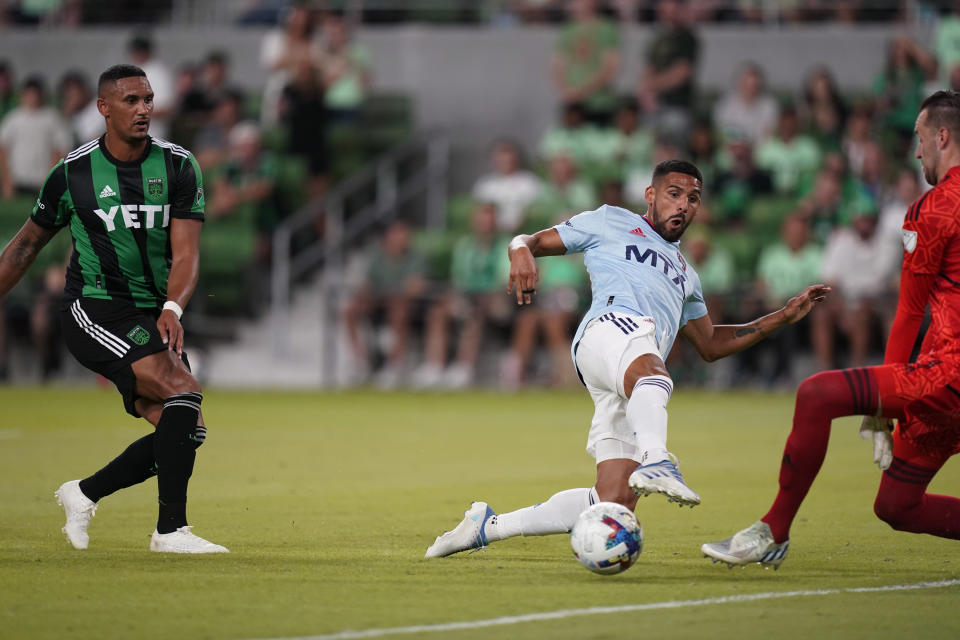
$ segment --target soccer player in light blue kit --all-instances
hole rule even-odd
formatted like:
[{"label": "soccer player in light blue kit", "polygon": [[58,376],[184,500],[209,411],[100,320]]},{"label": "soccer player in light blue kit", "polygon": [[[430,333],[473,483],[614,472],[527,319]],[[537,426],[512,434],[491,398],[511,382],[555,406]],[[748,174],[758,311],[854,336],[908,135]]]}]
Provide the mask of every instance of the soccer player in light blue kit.
[{"label": "soccer player in light blue kit", "polygon": [[708,316],[697,274],[680,253],[678,240],[695,217],[701,203],[702,177],[697,167],[685,161],[671,160],[658,164],[644,196],[649,208],[644,216],[608,204],[533,235],[518,235],[508,247],[511,264],[509,288],[521,304],[531,304],[539,274],[534,258],[582,251],[592,285],[593,303],[577,330],[572,347],[574,366],[596,405],[586,449],[597,461],[596,484],[591,488],[571,489],[557,493],[543,503],[498,515],[485,502],[474,502],[455,529],[439,536],[426,552],[426,557],[441,557],[519,535],[543,535],[569,532],[583,510],[598,501],[613,501],[634,510],[638,497],[658,492],[681,506],[699,504],[701,497],[686,485],[673,455],[666,449],[667,403],[674,387],[664,363],[678,333],[688,340],[707,362],[744,350],[781,327],[801,320],[831,289],[823,285],[810,286],[777,311],[743,325],[714,325]]}]

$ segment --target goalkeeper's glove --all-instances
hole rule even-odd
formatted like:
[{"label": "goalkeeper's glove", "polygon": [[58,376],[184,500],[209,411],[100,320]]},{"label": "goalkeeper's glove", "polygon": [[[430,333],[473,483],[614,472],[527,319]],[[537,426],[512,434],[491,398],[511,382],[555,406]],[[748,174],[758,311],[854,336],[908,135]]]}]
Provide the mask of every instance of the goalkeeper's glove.
[{"label": "goalkeeper's glove", "polygon": [[892,439],[893,423],[892,419],[881,417],[865,416],[862,421],[859,433],[862,440],[873,440],[873,459],[881,470],[886,470],[891,464],[893,457],[893,443]]}]

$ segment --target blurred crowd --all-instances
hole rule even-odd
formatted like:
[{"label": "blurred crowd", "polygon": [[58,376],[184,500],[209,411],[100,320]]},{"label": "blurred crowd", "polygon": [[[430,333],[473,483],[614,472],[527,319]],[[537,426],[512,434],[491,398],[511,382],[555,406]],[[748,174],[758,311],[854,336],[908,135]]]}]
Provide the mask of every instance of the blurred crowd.
[{"label": "blurred crowd", "polygon": [[[738,358],[720,382],[679,342],[669,364],[675,377],[707,383],[787,385],[807,368],[864,364],[881,353],[896,297],[904,210],[926,189],[912,154],[913,125],[921,98],[938,88],[960,88],[960,21],[955,10],[938,18],[934,40],[924,45],[901,36],[890,41],[884,67],[864,92],[841,91],[827,66],[808,69],[802,87],[769,87],[761,61],[745,61],[732,73],[728,89],[716,95],[697,86],[697,70],[703,55],[697,26],[704,20],[753,20],[772,6],[766,2],[543,0],[491,2],[499,19],[561,21],[549,73],[556,90],[556,120],[531,149],[506,138],[490,144],[489,169],[449,202],[447,226],[441,233],[395,220],[375,243],[354,253],[340,308],[355,383],[451,389],[490,379],[510,388],[531,384],[572,385],[568,344],[578,317],[589,304],[589,284],[578,256],[544,259],[535,306],[518,309],[506,294],[506,243],[515,233],[532,233],[603,203],[644,211],[643,191],[657,162],[676,157],[693,160],[705,176],[705,204],[681,246],[699,274],[714,322],[739,322],[773,310],[807,284],[825,281],[836,291],[819,311]],[[282,19],[262,40],[261,63],[269,76],[261,94],[240,91],[232,80],[230,58],[214,50],[203,59],[171,70],[156,56],[149,36],[135,36],[128,44],[129,61],[144,68],[157,95],[151,133],[192,149],[202,168],[209,193],[200,286],[191,308],[194,316],[219,312],[253,314],[264,307],[273,228],[304,201],[322,198],[332,183],[366,161],[352,154],[374,127],[366,111],[373,100],[370,57],[341,11],[316,11],[311,3],[253,2],[244,7],[250,23],[282,7]],[[91,79],[81,72],[67,72],[51,91],[48,77],[20,78],[0,60],[0,223],[7,238],[20,226],[51,164],[71,148],[103,132]],[[60,364],[53,305],[61,286],[68,241],[11,297],[0,315],[0,376],[6,376],[9,335],[29,336],[41,351],[44,377]],[[652,21],[655,32],[629,92],[623,92],[620,28],[625,22]],[[878,3],[799,1],[776,3],[779,20],[848,20]],[[900,18],[905,4],[894,1],[885,19]]]},{"label": "blurred crowd", "polygon": [[[133,0],[0,0],[0,24],[52,26],[68,28],[91,24],[137,24],[182,21],[197,17],[213,22],[232,22],[243,25],[276,24],[294,0],[155,0],[149,4]],[[689,0],[691,17],[699,22],[740,23],[848,23],[905,21],[914,17],[911,13],[933,13],[951,4],[949,0]],[[358,22],[388,24],[409,22],[483,24],[502,26],[564,23],[567,19],[566,0],[318,0],[310,4],[322,9],[348,10]],[[624,24],[656,22],[658,0],[607,0],[600,9],[610,18]]]},{"label": "blurred crowd", "polygon": [[[266,306],[272,232],[279,223],[310,199],[322,198],[331,180],[355,170],[383,149],[372,148],[351,154],[334,154],[335,140],[356,141],[350,136],[365,129],[362,110],[371,82],[369,53],[353,39],[350,28],[339,12],[318,12],[301,3],[286,11],[283,22],[265,34],[260,57],[269,78],[262,92],[244,92],[233,81],[230,57],[223,51],[211,51],[202,59],[172,69],[159,58],[149,35],[134,35],[127,44],[127,61],[144,69],[155,93],[150,135],[175,142],[192,150],[202,168],[207,196],[207,225],[202,238],[201,280],[192,307],[198,315],[255,314]],[[9,239],[23,223],[51,167],[68,151],[103,134],[105,123],[97,108],[95,78],[80,69],[67,72],[51,86],[52,79],[34,75],[20,79],[10,63],[0,60],[0,235]],[[28,338],[51,355],[43,357],[42,377],[52,375],[60,364],[54,301],[63,287],[63,271],[69,250],[69,235],[61,232],[23,284],[3,301],[0,316],[0,380],[7,375],[10,337]],[[331,156],[341,157],[341,164],[332,163]]]},{"label": "blurred crowd", "polygon": [[[604,202],[644,212],[643,192],[658,161],[678,157],[694,161],[705,175],[705,204],[680,246],[700,275],[711,316],[716,323],[738,323],[775,310],[807,285],[823,281],[835,288],[827,303],[801,323],[783,330],[762,345],[735,358],[718,380],[680,340],[669,362],[673,376],[703,383],[786,386],[812,369],[862,365],[880,357],[894,313],[901,253],[900,229],[906,209],[926,189],[913,154],[913,126],[921,99],[938,88],[960,88],[960,21],[952,14],[941,19],[932,51],[903,36],[890,41],[885,64],[866,91],[841,92],[828,67],[809,68],[802,86],[769,88],[761,61],[746,61],[733,73],[728,89],[714,96],[698,88],[695,75],[702,55],[693,3],[663,0],[656,5],[657,29],[631,93],[620,92],[620,29],[596,0],[573,0],[564,4],[568,19],[559,32],[550,71],[557,94],[557,119],[533,150],[504,139],[491,146],[488,173],[477,177],[471,191],[451,201],[449,223],[458,233],[447,272],[431,269],[431,247],[420,244],[402,221],[386,231],[382,244],[373,248],[366,277],[344,312],[358,379],[388,386],[461,387],[480,377],[513,388],[526,382],[569,385],[569,342],[578,317],[589,304],[589,285],[578,257],[544,259],[536,305],[518,310],[504,294],[506,242],[516,233],[532,233]],[[408,336],[415,327],[423,332],[422,354]],[[482,348],[484,336],[506,346],[502,351]]]}]

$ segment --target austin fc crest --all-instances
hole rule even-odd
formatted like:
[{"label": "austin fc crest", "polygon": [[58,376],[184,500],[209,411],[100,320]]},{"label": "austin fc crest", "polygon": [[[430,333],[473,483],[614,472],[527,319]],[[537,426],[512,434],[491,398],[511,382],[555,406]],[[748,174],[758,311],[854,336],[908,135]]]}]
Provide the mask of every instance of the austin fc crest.
[{"label": "austin fc crest", "polygon": [[139,325],[138,325],[125,334],[135,345],[142,346],[148,343],[150,339],[150,334],[146,329]]},{"label": "austin fc crest", "polygon": [[157,197],[162,196],[164,189],[163,182],[163,178],[149,178],[147,182],[148,184],[148,192],[149,196],[153,197]]}]

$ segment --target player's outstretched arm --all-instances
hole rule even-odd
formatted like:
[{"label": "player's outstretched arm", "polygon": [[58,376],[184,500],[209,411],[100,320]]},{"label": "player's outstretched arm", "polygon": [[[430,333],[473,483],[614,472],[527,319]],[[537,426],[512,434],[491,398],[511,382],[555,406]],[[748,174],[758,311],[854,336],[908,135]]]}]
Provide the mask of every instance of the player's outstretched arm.
[{"label": "player's outstretched arm", "polygon": [[[172,258],[167,290],[167,301],[175,303],[181,312],[186,306],[196,287],[199,271],[199,243],[202,224],[201,220],[173,218],[170,224],[170,238]],[[184,335],[179,315],[174,310],[165,307],[157,321],[157,326],[161,336],[169,349],[181,355]]]},{"label": "player's outstretched arm", "polygon": [[0,254],[0,298],[7,294],[19,281],[33,262],[40,251],[56,233],[58,229],[46,229],[29,218]]},{"label": "player's outstretched arm", "polygon": [[681,333],[694,347],[705,361],[709,362],[731,355],[749,347],[784,326],[797,322],[807,315],[815,305],[823,301],[831,289],[827,285],[818,284],[807,287],[804,291],[790,299],[783,308],[746,324],[738,325],[713,325],[708,315],[690,321],[681,329]]},{"label": "player's outstretched arm", "polygon": [[514,292],[518,305],[530,304],[535,293],[536,284],[539,278],[539,273],[535,258],[543,256],[562,255],[567,251],[556,229],[550,228],[539,232],[533,235],[518,235],[509,243],[508,254],[511,264],[508,285],[508,294]]}]

